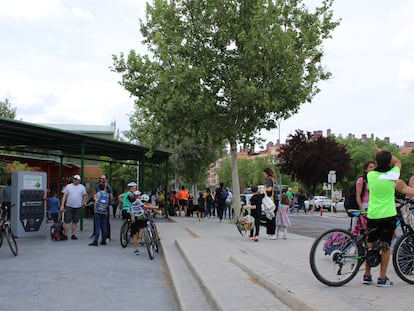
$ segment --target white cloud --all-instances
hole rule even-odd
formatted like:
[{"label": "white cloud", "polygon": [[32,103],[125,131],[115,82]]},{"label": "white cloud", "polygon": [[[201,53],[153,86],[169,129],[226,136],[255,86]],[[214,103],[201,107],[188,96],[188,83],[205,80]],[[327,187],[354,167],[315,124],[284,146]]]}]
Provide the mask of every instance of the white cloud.
[{"label": "white cloud", "polygon": [[44,0],[40,1],[26,0],[5,0],[0,2],[0,16],[3,16],[15,18],[34,19],[41,18],[49,16],[59,16],[63,14],[66,10],[61,4],[61,0]]},{"label": "white cloud", "polygon": [[[110,71],[111,55],[123,52],[127,55],[132,48],[142,55],[146,53],[139,30],[138,18],[144,18],[146,0],[0,0],[0,20],[4,26],[0,30],[1,44],[7,48],[0,49],[0,101],[7,97],[17,109],[17,117],[29,122],[55,123],[108,124],[115,119],[121,131],[129,129],[128,115],[133,111],[133,100],[118,82],[122,76]],[[325,45],[326,56],[322,62],[332,73],[332,79],[318,84],[323,91],[315,97],[312,104],[304,104],[297,115],[281,123],[281,137],[282,141],[297,128],[307,131],[332,129],[334,135],[353,133],[358,137],[363,133],[380,137],[390,136],[392,143],[414,140],[414,125],[409,122],[388,122],[390,115],[395,109],[392,105],[398,104],[398,109],[410,116],[414,110],[414,59],[412,55],[414,48],[414,4],[413,0],[383,1],[380,6],[374,1],[347,0],[334,2],[334,16],[343,20]],[[275,142],[277,136],[277,130],[268,138]],[[306,0],[310,3],[319,3],[321,0]]]},{"label": "white cloud", "polygon": [[400,62],[398,74],[399,84],[400,88],[404,90],[409,89],[413,90],[414,92],[414,61],[412,60],[404,59]]},{"label": "white cloud", "polygon": [[72,8],[72,12],[75,17],[77,17],[87,19],[93,20],[95,17],[90,13],[85,11],[80,8]]}]

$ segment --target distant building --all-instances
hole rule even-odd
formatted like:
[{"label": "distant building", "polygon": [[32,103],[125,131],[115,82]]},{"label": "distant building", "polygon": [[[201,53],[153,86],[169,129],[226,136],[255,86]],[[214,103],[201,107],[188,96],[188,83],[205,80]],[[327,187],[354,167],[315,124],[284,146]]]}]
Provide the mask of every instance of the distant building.
[{"label": "distant building", "polygon": [[[263,157],[272,156],[276,159],[280,153],[280,148],[284,144],[280,144],[279,140],[276,140],[276,143],[270,142],[266,143],[266,149],[258,152],[255,152],[251,146],[246,146],[240,147],[237,156],[239,159],[243,159],[247,158],[254,159],[258,157]],[[218,185],[219,181],[216,171],[221,165],[223,159],[220,159],[216,161],[216,163],[211,165],[209,169],[209,174],[208,183],[211,185]],[[414,142],[409,142],[405,141],[403,146],[400,147],[400,154],[407,154],[412,152],[414,148]],[[375,138],[374,134],[371,132],[369,139],[367,133],[366,135],[365,133],[361,135],[361,141],[367,141],[368,139],[374,140]],[[316,130],[311,134],[315,137],[323,137],[323,130]],[[347,136],[348,139],[352,139],[356,138],[354,134],[350,133]],[[327,129],[326,136],[328,137],[332,135],[331,129]],[[390,143],[390,137],[384,137],[384,142]]]}]

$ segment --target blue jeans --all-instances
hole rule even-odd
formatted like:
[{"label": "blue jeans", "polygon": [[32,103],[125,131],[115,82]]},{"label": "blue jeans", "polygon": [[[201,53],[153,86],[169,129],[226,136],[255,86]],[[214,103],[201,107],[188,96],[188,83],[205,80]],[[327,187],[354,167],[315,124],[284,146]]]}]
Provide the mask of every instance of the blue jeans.
[{"label": "blue jeans", "polygon": [[211,214],[213,205],[211,204],[207,204],[206,209],[206,217],[211,217]]},{"label": "blue jeans", "polygon": [[106,240],[108,237],[108,224],[107,219],[108,215],[95,213],[94,215],[95,225],[95,241],[98,241],[99,237],[101,233],[101,228],[102,230],[102,241],[106,241]]},{"label": "blue jeans", "polygon": [[225,218],[228,212],[228,216],[230,220],[232,217],[232,204],[231,202],[227,202],[226,200],[225,205],[224,216]]}]

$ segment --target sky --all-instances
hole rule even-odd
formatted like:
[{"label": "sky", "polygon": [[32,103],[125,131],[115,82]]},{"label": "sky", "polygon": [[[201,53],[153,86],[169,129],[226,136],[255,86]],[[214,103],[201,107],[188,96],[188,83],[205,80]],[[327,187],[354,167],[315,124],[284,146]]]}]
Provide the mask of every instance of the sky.
[{"label": "sky", "polygon": [[[114,121],[121,132],[129,129],[129,115],[133,110],[133,99],[119,84],[121,76],[109,70],[113,64],[112,55],[127,54],[132,48],[142,55],[147,54],[139,28],[139,19],[145,19],[145,0],[0,0],[0,101],[8,99],[13,107],[17,109],[17,120],[36,123],[55,123],[97,125],[109,125]],[[275,141],[280,137],[282,142],[297,129],[308,131],[322,130],[325,135],[328,128],[335,135],[347,136],[350,132],[358,138],[363,134],[380,138],[389,137],[391,142],[401,145],[406,141],[414,141],[414,1],[406,0],[391,1],[383,0],[336,0],[333,7],[335,19],[341,19],[341,23],[332,34],[332,38],[324,42],[325,56],[322,60],[323,65],[333,74],[330,80],[319,83],[321,91],[310,103],[303,104],[297,114],[281,122],[279,129],[261,133],[266,141]],[[319,4],[317,0],[310,0],[306,3]]]}]

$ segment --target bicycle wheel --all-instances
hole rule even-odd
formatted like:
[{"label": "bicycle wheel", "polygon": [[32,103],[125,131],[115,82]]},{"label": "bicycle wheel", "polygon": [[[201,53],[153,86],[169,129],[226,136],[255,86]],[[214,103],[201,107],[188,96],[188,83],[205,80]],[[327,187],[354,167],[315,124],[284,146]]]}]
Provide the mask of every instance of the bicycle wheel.
[{"label": "bicycle wheel", "polygon": [[240,234],[243,236],[247,233],[246,226],[242,223],[240,219],[237,219],[236,223],[236,227]]},{"label": "bicycle wheel", "polygon": [[145,243],[148,253],[150,259],[152,260],[154,257],[154,249],[152,245],[152,238],[150,230],[147,225],[144,230],[144,235]]},{"label": "bicycle wheel", "polygon": [[9,245],[10,249],[14,256],[17,256],[18,254],[18,250],[17,243],[13,234],[12,234],[10,226],[6,225],[4,229],[5,231],[7,241]]},{"label": "bicycle wheel", "polygon": [[404,281],[410,284],[414,284],[414,238],[412,233],[408,232],[401,236],[395,245],[393,251],[393,265],[396,272],[399,277]]},{"label": "bicycle wheel", "polygon": [[128,246],[130,239],[130,231],[131,229],[130,224],[128,220],[125,220],[121,227],[120,234],[120,242],[122,247],[124,248]]},{"label": "bicycle wheel", "polygon": [[319,281],[329,286],[340,286],[345,284],[352,280],[358,271],[364,259],[361,258],[360,253],[362,253],[361,247],[358,246],[354,235],[347,231],[342,229],[333,229],[327,231],[318,237],[314,242],[311,248],[310,255],[310,264],[312,272]]},{"label": "bicycle wheel", "polygon": [[159,252],[159,237],[158,232],[156,226],[154,222],[151,222],[151,228],[153,240],[153,246],[156,252]]}]

